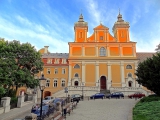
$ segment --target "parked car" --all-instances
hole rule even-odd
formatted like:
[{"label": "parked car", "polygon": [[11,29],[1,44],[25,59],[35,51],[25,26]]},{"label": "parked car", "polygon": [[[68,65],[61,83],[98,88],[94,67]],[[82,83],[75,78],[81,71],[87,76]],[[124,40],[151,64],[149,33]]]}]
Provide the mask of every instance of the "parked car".
[{"label": "parked car", "polygon": [[90,99],[95,99],[104,98],[105,96],[105,94],[101,93],[97,93],[94,95],[90,96]]},{"label": "parked car", "polygon": [[140,98],[145,97],[145,94],[141,93],[142,92],[138,92],[130,95],[127,96],[130,98]]},{"label": "parked car", "polygon": [[115,92],[113,93],[112,93],[106,96],[106,98],[124,98],[124,94],[120,92]]},{"label": "parked car", "polygon": [[56,106],[56,103],[59,102],[62,104],[60,105],[64,104],[64,100],[61,98],[55,98],[53,101],[54,106]]},{"label": "parked car", "polygon": [[[48,111],[49,111],[49,105],[43,105],[42,108],[42,115],[46,116]],[[36,109],[32,108],[31,113],[33,113],[37,115],[38,118],[40,115],[40,111],[41,107],[40,107]]]},{"label": "parked car", "polygon": [[50,96],[48,96],[44,98],[43,101],[44,104],[47,104],[53,101],[54,99],[54,97]]},{"label": "parked car", "polygon": [[81,95],[79,94],[75,94],[71,95],[71,102],[77,101],[78,103],[81,99]]}]

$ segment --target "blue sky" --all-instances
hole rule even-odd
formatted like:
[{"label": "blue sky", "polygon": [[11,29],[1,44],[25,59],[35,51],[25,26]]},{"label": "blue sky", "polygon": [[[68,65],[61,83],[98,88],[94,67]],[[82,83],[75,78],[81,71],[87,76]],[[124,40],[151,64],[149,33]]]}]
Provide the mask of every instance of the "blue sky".
[{"label": "blue sky", "polygon": [[117,20],[117,16],[119,12],[119,8],[124,20],[130,23],[130,40],[137,42],[137,52],[154,52],[155,48],[160,42],[160,0],[113,0],[0,0],[0,37],[7,40],[11,40],[15,39],[20,41],[24,43],[28,42],[35,46],[38,49],[42,48],[47,45],[49,46],[49,52],[68,52],[68,42],[74,42],[74,23],[77,22],[82,8],[82,13],[86,22],[88,22],[89,31],[88,32],[88,38],[93,32],[93,28],[99,25],[101,20],[103,25],[107,26],[111,30],[109,30],[112,35],[112,28],[114,24]]}]

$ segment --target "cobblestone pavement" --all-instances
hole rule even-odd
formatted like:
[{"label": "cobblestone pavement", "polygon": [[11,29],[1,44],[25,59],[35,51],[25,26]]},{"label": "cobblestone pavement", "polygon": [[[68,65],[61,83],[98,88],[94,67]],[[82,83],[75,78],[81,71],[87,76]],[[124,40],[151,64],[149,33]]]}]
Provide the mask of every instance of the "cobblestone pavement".
[{"label": "cobblestone pavement", "polygon": [[74,109],[70,116],[68,114],[66,120],[127,120],[128,115],[134,104],[135,104],[136,100],[132,99],[109,99],[95,99],[97,100],[81,101],[79,102],[76,109]]}]

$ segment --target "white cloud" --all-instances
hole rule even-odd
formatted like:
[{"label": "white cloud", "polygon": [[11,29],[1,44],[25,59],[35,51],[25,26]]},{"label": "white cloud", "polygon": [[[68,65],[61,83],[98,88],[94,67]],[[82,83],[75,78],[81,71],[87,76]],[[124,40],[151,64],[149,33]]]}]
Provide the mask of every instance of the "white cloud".
[{"label": "white cloud", "polygon": [[[23,23],[29,26],[31,26],[28,28],[23,28],[19,27],[12,23],[8,20],[0,17],[0,29],[3,30],[0,34],[1,37],[9,40],[13,40],[14,39],[19,40],[24,43],[24,42],[28,42],[35,46],[35,47],[39,49],[43,47],[43,46],[40,45],[49,45],[51,50],[50,52],[68,52],[68,46],[67,42],[65,42],[59,38],[57,35],[50,31],[46,32],[46,29],[41,25],[40,25],[33,23],[26,19],[19,16],[18,19]],[[56,35],[57,37],[55,37]],[[32,26],[32,29],[31,27]],[[39,33],[40,32],[42,33]]]}]

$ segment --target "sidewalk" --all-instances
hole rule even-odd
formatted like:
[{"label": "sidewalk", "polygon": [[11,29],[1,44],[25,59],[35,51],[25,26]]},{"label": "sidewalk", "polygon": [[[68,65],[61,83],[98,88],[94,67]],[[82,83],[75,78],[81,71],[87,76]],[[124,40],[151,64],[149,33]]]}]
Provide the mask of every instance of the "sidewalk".
[{"label": "sidewalk", "polygon": [[[24,103],[24,105],[20,108],[16,108],[12,109],[8,112],[6,113],[0,114],[0,120],[7,120],[15,116],[20,115],[29,110],[31,110],[32,106],[36,103],[33,103],[32,101],[28,101]],[[25,116],[24,115],[24,117],[25,117]]]}]

